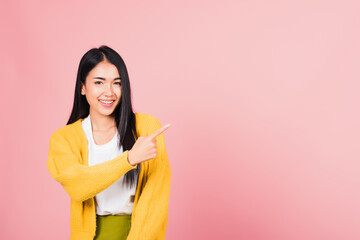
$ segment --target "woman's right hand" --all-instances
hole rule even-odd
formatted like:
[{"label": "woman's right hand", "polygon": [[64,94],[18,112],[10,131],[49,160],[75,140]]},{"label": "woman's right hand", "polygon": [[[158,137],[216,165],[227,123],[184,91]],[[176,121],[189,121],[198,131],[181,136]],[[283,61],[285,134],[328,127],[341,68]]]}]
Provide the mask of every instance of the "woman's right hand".
[{"label": "woman's right hand", "polygon": [[156,131],[156,132],[149,136],[140,136],[135,143],[132,148],[128,153],[128,160],[130,164],[134,166],[139,163],[155,158],[157,155],[157,142],[156,137],[162,133],[172,125],[168,124],[161,128]]}]

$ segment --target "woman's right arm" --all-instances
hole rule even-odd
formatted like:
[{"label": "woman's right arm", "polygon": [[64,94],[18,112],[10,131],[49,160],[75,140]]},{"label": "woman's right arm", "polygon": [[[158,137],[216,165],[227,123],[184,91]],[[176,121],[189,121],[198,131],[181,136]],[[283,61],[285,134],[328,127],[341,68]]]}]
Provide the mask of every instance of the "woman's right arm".
[{"label": "woman's right arm", "polygon": [[50,136],[50,144],[47,165],[49,171],[52,177],[61,184],[73,200],[80,201],[84,201],[93,197],[104,190],[118,180],[129,171],[136,168],[137,164],[132,166],[128,161],[128,155],[129,151],[127,150],[115,158],[100,164],[98,164],[91,166],[86,166],[80,163],[78,156],[72,152],[70,145],[62,135],[56,132]]}]

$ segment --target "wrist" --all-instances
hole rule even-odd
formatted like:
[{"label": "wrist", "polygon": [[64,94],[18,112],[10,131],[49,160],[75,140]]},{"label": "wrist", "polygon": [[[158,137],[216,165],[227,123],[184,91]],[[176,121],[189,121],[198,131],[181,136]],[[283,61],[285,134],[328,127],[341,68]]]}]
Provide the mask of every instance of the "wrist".
[{"label": "wrist", "polygon": [[134,166],[137,164],[133,164],[130,159],[130,151],[129,149],[127,156],[127,160],[130,165]]}]

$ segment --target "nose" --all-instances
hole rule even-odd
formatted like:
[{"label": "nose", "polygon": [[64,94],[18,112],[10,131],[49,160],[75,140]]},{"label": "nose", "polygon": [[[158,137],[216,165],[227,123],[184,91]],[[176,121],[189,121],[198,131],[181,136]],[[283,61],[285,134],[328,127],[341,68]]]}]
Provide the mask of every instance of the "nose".
[{"label": "nose", "polygon": [[112,96],[114,93],[113,89],[112,84],[108,83],[110,84],[103,84],[105,85],[104,94],[107,96]]}]

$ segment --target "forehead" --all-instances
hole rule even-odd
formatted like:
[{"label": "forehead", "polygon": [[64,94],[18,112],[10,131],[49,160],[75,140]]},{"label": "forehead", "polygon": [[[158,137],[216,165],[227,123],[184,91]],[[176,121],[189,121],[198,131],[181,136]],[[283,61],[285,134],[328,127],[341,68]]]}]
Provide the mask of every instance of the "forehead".
[{"label": "forehead", "polygon": [[119,73],[118,70],[115,65],[112,64],[108,62],[103,61],[99,63],[89,72],[88,76],[91,77],[96,77],[113,78],[119,77]]}]

